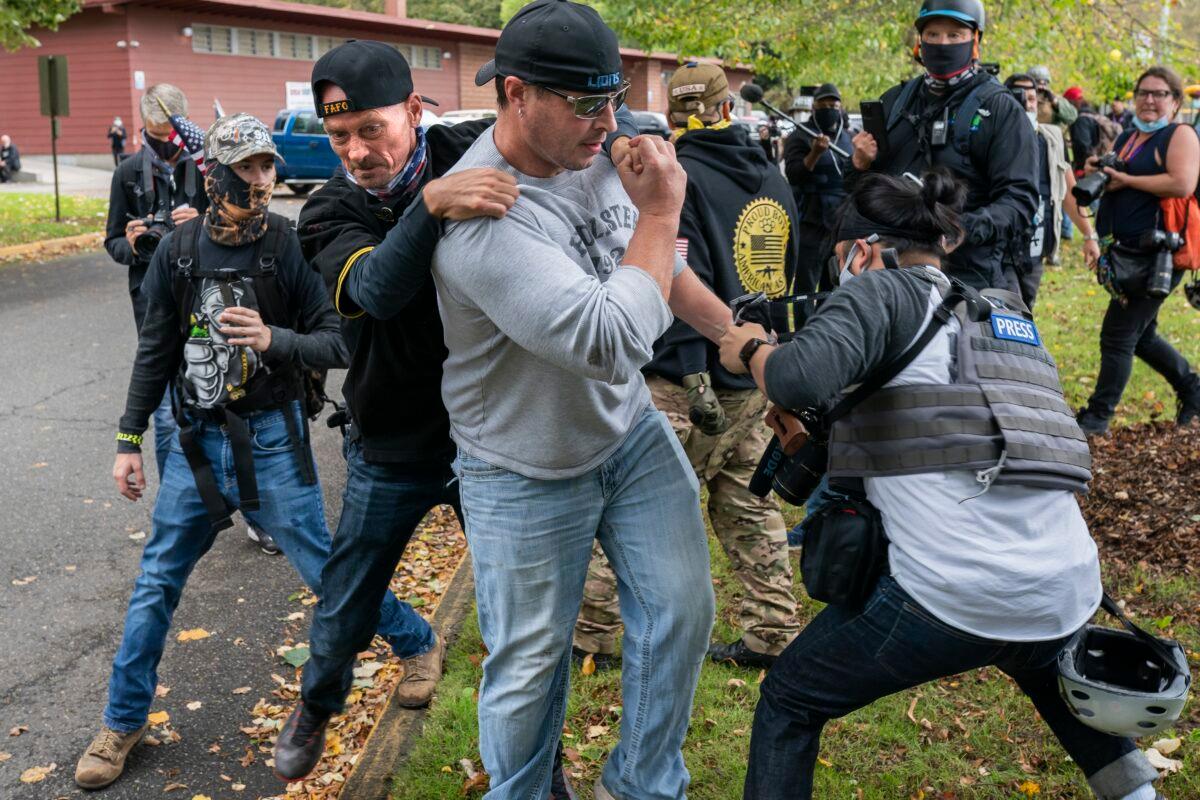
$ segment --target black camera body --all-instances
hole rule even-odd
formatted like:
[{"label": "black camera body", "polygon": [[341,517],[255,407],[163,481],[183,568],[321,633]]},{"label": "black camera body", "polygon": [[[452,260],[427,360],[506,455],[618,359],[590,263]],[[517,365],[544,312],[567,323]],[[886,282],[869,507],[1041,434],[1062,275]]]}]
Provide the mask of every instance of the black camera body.
[{"label": "black camera body", "polygon": [[1099,158],[1096,171],[1079,179],[1072,190],[1073,195],[1080,206],[1089,206],[1098,200],[1103,193],[1111,178],[1103,169],[1110,168],[1123,172],[1127,170],[1127,164],[1115,154],[1111,152]]},{"label": "black camera body", "polygon": [[1139,240],[1139,246],[1142,250],[1155,252],[1154,265],[1147,279],[1146,294],[1154,298],[1164,298],[1170,293],[1174,271],[1173,254],[1184,245],[1183,237],[1179,233],[1158,230],[1144,232]]},{"label": "black camera body", "polygon": [[161,210],[141,219],[147,224],[147,229],[134,240],[133,249],[136,257],[146,260],[150,260],[164,236],[176,227],[169,211]]}]

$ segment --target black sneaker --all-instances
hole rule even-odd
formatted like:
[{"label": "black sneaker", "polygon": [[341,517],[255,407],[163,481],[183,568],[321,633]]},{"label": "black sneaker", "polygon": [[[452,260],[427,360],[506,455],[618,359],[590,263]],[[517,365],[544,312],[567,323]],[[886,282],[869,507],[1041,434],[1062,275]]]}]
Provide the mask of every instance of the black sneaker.
[{"label": "black sneaker", "polygon": [[1080,410],[1076,416],[1077,423],[1085,435],[1096,435],[1103,436],[1107,434],[1108,430],[1108,420],[1103,418],[1098,415],[1091,412],[1085,408]]},{"label": "black sneaker", "polygon": [[281,550],[271,535],[263,531],[259,531],[247,523],[247,536],[253,542],[259,545],[262,552],[268,555],[276,555],[280,554]]},{"label": "black sneaker", "polygon": [[1180,425],[1189,425],[1200,416],[1200,387],[1196,387],[1192,392],[1185,396],[1179,396],[1177,403],[1177,411],[1176,422]]},{"label": "black sneaker", "polygon": [[597,672],[620,668],[621,662],[621,656],[614,654],[594,653],[590,653],[574,646],[572,648],[572,662],[578,668],[582,668],[584,660],[588,655],[591,655]]},{"label": "black sneaker", "polygon": [[563,760],[563,746],[560,738],[556,751],[554,764],[552,770],[549,800],[577,800],[577,797],[566,775]]},{"label": "black sneaker", "polygon": [[751,650],[742,639],[727,644],[711,643],[707,654],[711,660],[718,663],[731,662],[739,666],[752,668],[771,669],[778,657]]},{"label": "black sneaker", "polygon": [[275,773],[280,779],[290,782],[304,778],[314,769],[323,754],[326,730],[329,716],[310,711],[302,701],[289,717],[280,731],[274,750]]}]

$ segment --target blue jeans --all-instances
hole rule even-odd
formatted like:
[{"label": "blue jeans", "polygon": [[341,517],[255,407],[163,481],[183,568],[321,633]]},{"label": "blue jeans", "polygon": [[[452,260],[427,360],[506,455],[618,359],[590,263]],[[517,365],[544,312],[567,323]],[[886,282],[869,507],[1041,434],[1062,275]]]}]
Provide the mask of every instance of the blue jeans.
[{"label": "blue jeans", "polygon": [[754,719],[748,772],[744,790],[744,800],[774,800],[810,798],[821,730],[827,720],[844,716],[885,696],[947,676],[993,664],[1014,679],[1087,777],[1093,790],[1101,800],[1120,798],[1158,776],[1131,740],[1104,734],[1077,721],[1059,695],[1056,659],[1067,639],[1027,643],[1010,643],[979,638],[943,623],[917,603],[889,576],[884,576],[862,610],[827,606],[790,644],[765,678]]},{"label": "blue jeans", "polygon": [[153,412],[155,458],[161,486],[169,453],[176,435],[177,427],[172,410],[170,390],[169,388],[161,403]]},{"label": "blue jeans", "polygon": [[324,713],[339,713],[352,684],[355,655],[368,646],[377,629],[383,627],[393,632],[387,637],[397,655],[404,659],[426,652],[436,644],[431,626],[405,602],[388,603],[383,609],[384,625],[380,625],[381,599],[393,597],[388,584],[416,527],[430,508],[445,503],[453,506],[460,515],[457,487],[448,464],[431,463],[416,465],[366,462],[359,442],[346,437],[343,448],[348,470],[341,515],[330,556],[321,574],[324,591],[316,607],[310,634],[311,657],[303,672],[303,702]]},{"label": "blue jeans", "polygon": [[680,800],[690,780],[680,750],[687,729],[693,696],[715,613],[705,530],[700,513],[698,483],[682,447],[663,413],[650,409],[642,415],[618,450],[599,466],[578,477],[556,480],[533,480],[460,452],[455,468],[459,476],[482,635],[488,650],[478,703],[481,758],[491,780],[488,800],[525,800],[548,797],[551,766],[563,723],[568,689],[572,632],[580,607],[593,541],[598,539],[617,576],[621,615],[625,625],[622,675],[623,707],[620,741],[609,756],[601,777],[615,797],[642,800]]},{"label": "blue jeans", "polygon": [[[191,570],[216,540],[193,476],[176,436],[171,444],[153,513],[152,533],[143,550],[140,570],[128,608],[121,645],[114,660],[103,724],[122,732],[135,731],[145,723],[157,683],[156,670],[164,649],[172,618]],[[320,484],[305,485],[288,437],[282,409],[248,415],[260,501],[260,510],[244,514],[253,525],[271,533],[304,582],[321,597],[321,571],[331,549]],[[238,504],[238,491],[230,441],[218,425],[202,422],[196,424],[197,439],[212,466],[219,488],[231,503]],[[397,618],[399,602],[390,594],[384,613],[384,620]],[[298,405],[289,407],[299,423],[303,424]],[[380,630],[386,636],[394,631]]]}]

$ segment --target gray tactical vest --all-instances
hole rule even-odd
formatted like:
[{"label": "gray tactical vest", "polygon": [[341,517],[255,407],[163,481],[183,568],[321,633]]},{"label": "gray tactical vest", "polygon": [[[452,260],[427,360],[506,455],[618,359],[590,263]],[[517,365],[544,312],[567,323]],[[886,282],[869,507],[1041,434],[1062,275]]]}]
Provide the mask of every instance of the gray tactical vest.
[{"label": "gray tactical vest", "polygon": [[984,289],[982,302],[960,302],[954,310],[962,331],[951,339],[951,385],[923,384],[884,388],[868,398],[831,426],[829,477],[878,477],[937,472],[953,469],[976,469],[985,491],[993,482],[1086,493],[1090,476],[1091,456],[1088,444],[1063,396],[1056,364],[1041,342],[1031,316],[1019,298],[1007,291]]}]

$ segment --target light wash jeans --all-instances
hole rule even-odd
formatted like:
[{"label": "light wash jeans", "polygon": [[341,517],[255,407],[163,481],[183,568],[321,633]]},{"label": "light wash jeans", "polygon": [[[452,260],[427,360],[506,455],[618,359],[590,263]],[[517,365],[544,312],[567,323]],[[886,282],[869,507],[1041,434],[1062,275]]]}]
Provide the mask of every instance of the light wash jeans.
[{"label": "light wash jeans", "polygon": [[454,469],[460,478],[465,524],[475,575],[479,622],[488,652],[478,702],[481,757],[492,783],[486,800],[536,800],[548,797],[552,762],[564,719],[569,679],[571,635],[578,614],[593,541],[598,539],[617,576],[621,615],[625,624],[622,675],[623,707],[619,741],[601,774],[606,788],[620,800],[681,800],[690,781],[681,753],[695,689],[713,621],[714,606],[705,529],[701,518],[697,481],[677,437],[663,413],[648,408],[617,451],[598,467],[578,477],[559,480],[533,480],[460,452]]},{"label": "light wash jeans", "polygon": [[[123,733],[136,730],[145,724],[157,684],[157,668],[164,650],[173,615],[192,569],[211,547],[216,539],[176,432],[172,439],[154,510],[152,533],[142,552],[141,566],[128,607],[121,644],[115,657],[109,684],[109,700],[103,716],[105,725]],[[243,514],[248,522],[272,534],[298,574],[317,596],[323,596],[320,573],[329,555],[331,542],[326,524],[320,483],[304,484],[288,434],[282,408],[246,416],[252,439],[254,464],[260,495],[260,509]],[[211,464],[222,494],[236,505],[239,500],[230,441],[219,425],[197,422],[197,440]],[[395,646],[397,641],[406,646],[411,637],[401,602],[389,590],[383,598],[378,632]],[[287,410],[303,425],[298,404],[292,403]]]}]

